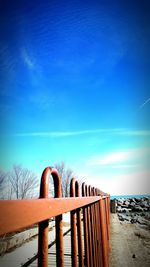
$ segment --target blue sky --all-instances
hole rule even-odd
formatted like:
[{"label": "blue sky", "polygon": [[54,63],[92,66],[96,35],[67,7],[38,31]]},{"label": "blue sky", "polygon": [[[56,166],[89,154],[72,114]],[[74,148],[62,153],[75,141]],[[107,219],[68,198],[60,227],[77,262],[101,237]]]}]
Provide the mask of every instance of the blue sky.
[{"label": "blue sky", "polygon": [[112,194],[138,194],[148,193],[150,170],[149,158],[150,154],[150,125],[148,120],[150,108],[150,53],[149,49],[150,37],[150,1],[90,1],[36,1],[10,1],[1,1],[0,12],[0,90],[0,108],[1,130],[0,136],[1,150],[0,168],[6,170],[10,170],[14,164],[20,164],[33,170],[39,177],[45,167],[64,160],[68,166],[74,170],[79,178]]}]

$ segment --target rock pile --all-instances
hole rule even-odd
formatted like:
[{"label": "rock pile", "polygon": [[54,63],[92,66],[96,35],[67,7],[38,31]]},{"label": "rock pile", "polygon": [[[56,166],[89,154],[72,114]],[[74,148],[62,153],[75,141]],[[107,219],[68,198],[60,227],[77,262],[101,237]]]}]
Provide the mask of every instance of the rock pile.
[{"label": "rock pile", "polygon": [[150,229],[150,198],[148,197],[145,197],[141,198],[131,198],[125,199],[123,198],[115,199],[116,205],[116,209],[120,221],[126,221],[132,223],[137,223],[141,225],[145,226]]}]

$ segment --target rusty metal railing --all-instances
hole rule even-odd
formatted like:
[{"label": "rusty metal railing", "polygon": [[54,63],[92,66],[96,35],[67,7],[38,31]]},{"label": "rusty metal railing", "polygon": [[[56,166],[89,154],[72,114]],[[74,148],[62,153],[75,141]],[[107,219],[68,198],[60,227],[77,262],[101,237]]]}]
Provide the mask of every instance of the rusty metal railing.
[{"label": "rusty metal railing", "polygon": [[[48,223],[50,218],[55,217],[56,239],[56,265],[60,267],[64,267],[64,252],[63,235],[62,214],[70,211],[71,241],[71,247],[72,267],[81,267],[85,266],[90,267],[109,267],[109,259],[110,213],[110,196],[95,188],[87,185],[84,183],[80,186],[78,182],[75,178],[72,178],[70,185],[70,198],[62,198],[61,186],[61,182],[59,174],[55,168],[47,167],[42,174],[40,190],[40,199],[20,200],[0,200],[0,207],[1,216],[0,223],[0,236],[19,230],[37,223],[39,224],[38,253],[38,267],[48,267]],[[50,175],[52,175],[54,183],[54,198],[48,199],[49,181]]]}]

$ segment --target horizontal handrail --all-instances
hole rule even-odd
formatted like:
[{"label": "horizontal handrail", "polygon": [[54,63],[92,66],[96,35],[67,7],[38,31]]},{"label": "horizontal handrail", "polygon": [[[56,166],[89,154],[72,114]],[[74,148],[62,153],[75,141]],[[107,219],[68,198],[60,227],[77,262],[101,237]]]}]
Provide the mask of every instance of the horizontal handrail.
[{"label": "horizontal handrail", "polygon": [[[35,224],[38,224],[38,267],[48,267],[48,237],[49,219],[55,217],[56,256],[56,267],[64,267],[64,251],[63,228],[63,214],[69,212],[70,212],[71,242],[71,261],[73,267],[77,267],[79,262],[79,267],[93,267],[97,266],[109,267],[109,238],[110,234],[109,231],[110,217],[109,213],[110,195],[109,195],[94,187],[88,186],[83,182],[81,186],[76,179],[72,178],[70,182],[70,197],[62,198],[62,189],[61,180],[58,171],[48,166],[43,172],[41,179],[40,190],[40,194],[38,199],[10,200],[0,200],[0,236],[4,236],[4,235],[25,229]],[[54,198],[48,198],[49,186],[49,180],[51,174],[54,184]],[[82,214],[83,222],[81,220],[81,212]],[[84,249],[83,246],[83,241],[84,243]]]},{"label": "horizontal handrail", "polygon": [[88,197],[82,197],[60,198],[42,199],[20,200],[0,200],[0,218],[1,216],[0,223],[0,236],[5,235],[3,234],[9,233],[23,229],[32,225],[43,221],[52,217],[55,217],[61,214],[80,208],[98,201],[103,198],[107,198],[107,196],[92,196]]}]

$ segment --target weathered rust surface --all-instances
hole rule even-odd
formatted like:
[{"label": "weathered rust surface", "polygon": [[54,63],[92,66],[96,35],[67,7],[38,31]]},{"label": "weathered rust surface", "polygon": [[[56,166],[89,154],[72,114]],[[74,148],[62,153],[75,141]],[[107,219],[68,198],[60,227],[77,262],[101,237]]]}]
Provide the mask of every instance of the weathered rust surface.
[{"label": "weathered rust surface", "polygon": [[[55,220],[56,234],[56,263],[57,267],[64,267],[64,252],[63,235],[63,227],[62,214],[57,216],[56,216]],[[58,170],[53,169],[51,173],[52,177],[53,177],[54,185],[54,197],[59,199],[60,198],[62,197],[61,182],[60,177],[57,171]]]},{"label": "weathered rust surface", "polygon": [[[47,267],[48,263],[48,224],[49,224],[48,220],[46,220],[39,223],[39,230],[38,247],[38,266],[45,267]],[[49,179],[51,172],[51,168],[46,168],[43,173],[42,175],[40,189],[40,198],[48,198],[49,180]]]},{"label": "weathered rust surface", "polygon": [[[1,236],[8,233],[22,229],[45,220],[62,214],[73,210],[97,201],[101,198],[98,196],[99,197],[77,198],[60,198],[55,199],[51,198],[52,199],[20,200],[1,200],[0,203],[0,211],[1,215],[0,224],[0,234]],[[11,220],[11,225],[10,223]]]},{"label": "weathered rust surface", "polygon": [[[88,228],[89,244],[89,256],[90,266],[93,267],[94,267],[93,264],[93,254],[92,239],[92,233],[91,218],[91,206],[89,205],[87,209],[88,209]],[[89,186],[87,186],[86,189],[86,195],[88,198],[89,194]]]},{"label": "weathered rust surface", "polygon": [[[88,223],[88,209],[87,207],[83,207],[83,222],[84,236],[84,240],[85,256],[85,265],[86,267],[90,267],[89,254],[89,242],[88,244],[89,238]],[[86,195],[86,187],[87,187],[84,182],[82,185],[82,196],[85,197]]]},{"label": "weathered rust surface", "polygon": [[[56,169],[49,167],[44,170],[42,176],[40,190],[40,199],[22,200],[1,200],[0,203],[1,218],[0,223],[0,236],[12,232],[22,229],[37,223],[39,224],[38,256],[38,266],[43,267],[48,267],[48,221],[51,217],[55,217],[56,229],[56,267],[64,267],[64,247],[62,221],[62,214],[68,212],[71,214],[71,250],[72,266],[75,267],[79,266],[80,267],[86,266],[87,267],[109,267],[109,246],[110,232],[109,228],[110,224],[110,196],[107,194],[93,187],[82,184],[82,198],[81,195],[79,183],[73,178],[70,185],[70,198],[62,198],[61,185],[59,174]],[[52,174],[54,185],[54,198],[48,199],[49,186],[49,178]],[[83,225],[81,218],[81,211],[83,211]],[[83,247],[83,238],[84,240],[84,250]],[[82,224],[83,226],[83,234],[82,231]]]},{"label": "weathered rust surface", "polygon": [[106,198],[105,200],[104,198],[100,200],[100,212],[101,228],[102,244],[103,261],[103,267],[108,267],[109,265],[109,260],[108,253],[109,255],[108,245],[107,228],[106,219],[107,215],[106,214],[106,207],[105,202]]},{"label": "weathered rust surface", "polygon": [[[82,230],[81,215],[81,209],[77,209],[77,226],[78,242],[78,246],[79,262],[79,267],[84,267],[83,249],[82,238]],[[78,181],[76,181],[76,197],[80,197],[80,189]]]},{"label": "weathered rust surface", "polygon": [[[72,267],[76,267],[78,266],[77,253],[78,253],[77,248],[77,236],[76,219],[77,214],[76,210],[75,210],[71,212],[71,253],[72,263]],[[76,193],[76,182],[75,178],[72,178],[70,185],[70,195],[71,197],[75,197]]]}]

